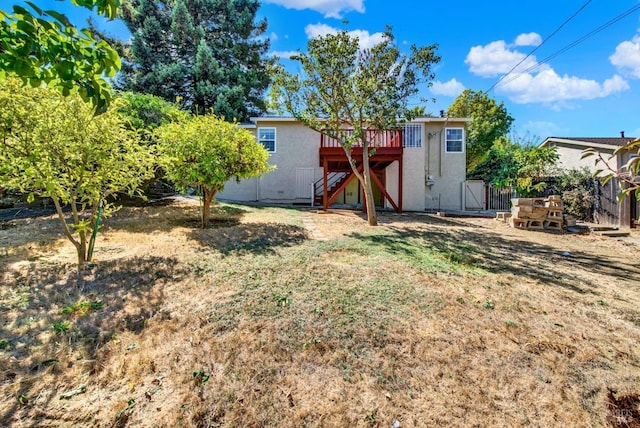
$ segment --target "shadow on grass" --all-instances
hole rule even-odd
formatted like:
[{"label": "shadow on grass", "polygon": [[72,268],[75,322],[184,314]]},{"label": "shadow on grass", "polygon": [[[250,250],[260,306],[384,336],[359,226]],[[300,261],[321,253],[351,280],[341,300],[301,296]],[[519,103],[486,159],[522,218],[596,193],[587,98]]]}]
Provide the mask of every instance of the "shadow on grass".
[{"label": "shadow on grass", "polygon": [[298,245],[307,240],[309,235],[304,227],[279,223],[243,223],[227,227],[223,227],[208,229],[195,229],[190,232],[189,237],[204,246],[220,252],[225,256],[233,254],[275,254],[277,248],[288,247]]},{"label": "shadow on grass", "polygon": [[[408,230],[390,226],[391,234],[371,234],[351,233],[351,237],[370,242],[375,245],[383,246],[389,253],[420,263],[425,252],[432,251],[436,257],[461,267],[481,269],[492,273],[509,273],[538,280],[542,283],[556,285],[580,293],[600,294],[588,282],[580,279],[580,273],[594,273],[633,283],[640,278],[640,268],[630,262],[622,268],[617,261],[581,252],[573,252],[566,256],[557,248],[522,240],[507,240],[496,234],[479,228],[475,229],[464,228]],[[562,266],[576,272],[576,276],[569,278],[555,274],[554,266]]]},{"label": "shadow on grass", "polygon": [[[0,325],[0,335],[3,345],[0,351],[1,389],[15,391],[16,396],[7,399],[14,401],[8,406],[1,406],[0,420],[7,421],[16,412],[35,411],[31,404],[19,402],[18,397],[34,398],[41,391],[54,385],[65,384],[80,383],[80,379],[73,379],[75,360],[92,362],[88,369],[99,370],[100,358],[107,358],[99,349],[117,335],[127,331],[139,334],[144,330],[147,321],[165,305],[164,286],[183,275],[182,267],[176,259],[159,257],[139,257],[102,262],[77,273],[76,265],[46,265],[31,263],[28,269],[6,274],[12,288],[3,293],[0,307],[4,320]],[[37,408],[48,407],[40,397]],[[59,399],[53,394],[48,401]]]},{"label": "shadow on grass", "polygon": [[[42,245],[53,242],[59,238],[64,238],[63,229],[57,214],[53,214],[49,216],[43,216],[36,218],[29,218],[10,220],[0,220],[0,247],[8,247],[17,248],[29,244],[38,245]],[[25,226],[32,227],[31,232],[25,231]]]},{"label": "shadow on grass", "polygon": [[[179,201],[164,205],[136,207],[130,207],[122,209],[109,218],[104,220],[102,231],[107,232],[113,230],[137,233],[170,232],[173,228],[183,227],[197,229],[201,228],[200,206],[196,203],[187,203]],[[211,209],[208,228],[213,229],[237,225],[249,211],[242,207],[224,204],[215,204]]]}]

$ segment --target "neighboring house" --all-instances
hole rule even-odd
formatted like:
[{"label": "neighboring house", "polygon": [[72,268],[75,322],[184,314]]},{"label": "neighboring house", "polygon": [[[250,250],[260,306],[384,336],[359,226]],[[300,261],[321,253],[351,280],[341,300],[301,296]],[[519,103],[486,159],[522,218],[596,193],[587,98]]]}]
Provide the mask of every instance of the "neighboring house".
[{"label": "neighboring house", "polygon": [[[399,130],[382,133],[375,138],[377,149],[370,159],[371,170],[375,175],[374,195],[377,206],[402,211],[447,210],[464,210],[465,156],[465,144],[466,126],[470,119],[423,117],[401,126]],[[233,180],[226,183],[224,191],[218,195],[218,199],[241,202],[256,201],[267,203],[312,204],[327,207],[331,206],[360,207],[364,204],[361,186],[352,173],[343,150],[337,142],[304,126],[301,122],[289,117],[256,117],[246,128],[254,131],[257,138],[271,154],[269,161],[277,169],[260,177],[237,182]],[[361,159],[362,148],[353,147],[354,160]]]},{"label": "neighboring house", "polygon": [[[633,137],[625,137],[623,132],[620,137],[602,138],[572,137],[548,137],[540,146],[555,146],[559,155],[558,166],[563,170],[586,167],[591,173],[595,174],[600,170],[606,169],[605,165],[595,163],[596,157],[592,156],[582,159],[584,149],[593,149],[599,152],[612,170],[623,172],[624,165],[633,157],[637,156],[637,152],[623,151],[614,155],[615,151],[637,138]],[[620,227],[634,227],[640,213],[640,207],[634,192],[619,203],[616,196],[620,191],[620,181],[615,179],[598,189],[594,221],[605,226]]]}]

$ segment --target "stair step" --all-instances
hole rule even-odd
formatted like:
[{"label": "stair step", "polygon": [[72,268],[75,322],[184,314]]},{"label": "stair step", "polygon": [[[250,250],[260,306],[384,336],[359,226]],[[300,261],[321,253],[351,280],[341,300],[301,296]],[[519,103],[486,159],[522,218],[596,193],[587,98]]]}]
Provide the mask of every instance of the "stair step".
[{"label": "stair step", "polygon": [[610,237],[622,237],[629,236],[630,232],[628,231],[614,230],[608,230],[604,231],[595,231],[596,234],[601,236]]}]

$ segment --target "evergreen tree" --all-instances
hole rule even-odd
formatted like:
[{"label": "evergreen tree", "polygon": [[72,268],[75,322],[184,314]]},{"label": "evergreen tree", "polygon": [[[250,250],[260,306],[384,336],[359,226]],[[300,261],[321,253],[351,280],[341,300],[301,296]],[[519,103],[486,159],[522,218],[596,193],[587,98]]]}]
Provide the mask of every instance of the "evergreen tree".
[{"label": "evergreen tree", "polygon": [[256,14],[260,4],[258,0],[123,0],[122,17],[133,36],[131,47],[131,65],[123,67],[124,73],[119,82],[122,89],[156,95],[198,113],[212,113],[230,120],[244,120],[265,110],[263,94],[269,83],[267,69],[269,60],[265,56],[269,46],[268,40],[260,37],[266,30],[266,21],[256,21]]}]

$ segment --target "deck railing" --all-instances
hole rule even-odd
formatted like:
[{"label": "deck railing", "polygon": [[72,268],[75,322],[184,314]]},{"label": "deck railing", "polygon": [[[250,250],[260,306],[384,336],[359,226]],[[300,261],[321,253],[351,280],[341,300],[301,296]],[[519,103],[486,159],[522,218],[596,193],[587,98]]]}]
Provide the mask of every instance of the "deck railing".
[{"label": "deck railing", "polygon": [[[366,139],[369,143],[369,148],[401,148],[403,145],[403,133],[402,129],[398,129],[394,130],[381,131],[377,130],[366,130],[365,135]],[[345,129],[338,138],[332,137],[323,133],[321,135],[321,148],[342,148],[341,141],[345,140],[353,134],[353,130]],[[354,143],[351,147],[362,147],[362,142],[361,140]]]}]

